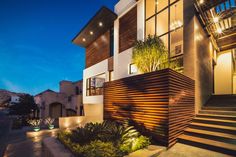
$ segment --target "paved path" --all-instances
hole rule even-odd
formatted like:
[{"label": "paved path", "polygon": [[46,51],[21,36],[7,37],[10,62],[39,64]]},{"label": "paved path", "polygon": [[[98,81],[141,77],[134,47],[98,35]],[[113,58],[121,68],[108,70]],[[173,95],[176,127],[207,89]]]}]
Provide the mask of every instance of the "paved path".
[{"label": "paved path", "polygon": [[37,132],[27,131],[28,129],[17,131],[12,131],[9,135],[8,141],[8,145],[5,152],[4,157],[42,157],[43,150],[42,147],[42,142],[43,138],[53,136],[55,136],[57,131],[59,131],[57,129],[51,130],[44,130]]},{"label": "paved path", "polygon": [[0,156],[3,156],[3,154],[7,144],[7,140],[8,140],[7,138],[10,130],[11,122],[8,118],[4,113],[0,111]]},{"label": "paved path", "polygon": [[159,157],[232,157],[224,154],[223,154],[212,151],[191,146],[179,143],[177,143],[171,148],[167,151],[162,153]]}]

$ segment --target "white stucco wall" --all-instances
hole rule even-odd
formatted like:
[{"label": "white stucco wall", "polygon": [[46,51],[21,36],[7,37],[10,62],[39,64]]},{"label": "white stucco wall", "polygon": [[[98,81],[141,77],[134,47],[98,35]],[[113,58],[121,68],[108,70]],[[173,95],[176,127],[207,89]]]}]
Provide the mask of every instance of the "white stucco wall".
[{"label": "white stucco wall", "polygon": [[225,52],[218,55],[217,60],[217,64],[215,68],[215,94],[232,94],[233,86],[232,88],[233,82],[233,71],[232,56],[231,51],[227,51],[229,52]]},{"label": "white stucco wall", "polygon": [[125,7],[125,9],[126,10],[122,10],[124,7],[121,7],[121,3],[123,5],[125,4],[124,0],[121,0],[116,6],[115,8],[116,12],[120,13],[117,19],[114,24],[114,80],[120,79],[122,78],[129,77],[136,74],[129,75],[129,66],[132,62],[132,48],[126,50],[120,53],[119,52],[119,19],[126,13],[130,10],[137,5],[137,39],[139,40],[143,40],[144,38],[144,24],[145,26],[144,19],[144,5],[144,0],[140,0],[137,4],[136,1],[128,1],[127,0],[126,5],[130,7]]},{"label": "white stucco wall", "polygon": [[106,77],[106,81],[108,81],[109,77],[108,66],[108,59],[105,60],[94,65],[88,68],[83,71],[83,98],[84,110],[85,116],[100,116],[100,119],[104,118],[103,117],[103,95],[93,96],[86,96],[86,80],[91,77],[101,74],[105,73]]},{"label": "white stucco wall", "polygon": [[132,5],[136,3],[136,1],[134,0],[120,0],[115,6],[115,12],[118,16],[127,11]]},{"label": "white stucco wall", "polygon": [[233,77],[233,94],[236,94],[236,72]]}]

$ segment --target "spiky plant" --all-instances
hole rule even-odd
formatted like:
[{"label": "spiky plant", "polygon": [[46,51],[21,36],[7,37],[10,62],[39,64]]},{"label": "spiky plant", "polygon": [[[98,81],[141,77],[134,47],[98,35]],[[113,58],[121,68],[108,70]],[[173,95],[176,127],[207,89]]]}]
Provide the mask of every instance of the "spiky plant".
[{"label": "spiky plant", "polygon": [[31,126],[36,127],[40,127],[42,120],[40,119],[32,119],[28,120],[28,122]]},{"label": "spiky plant", "polygon": [[171,63],[168,62],[168,53],[167,49],[164,44],[164,43],[159,37],[155,36],[151,36],[149,35],[144,41],[140,40],[136,42],[134,47],[133,50],[133,54],[132,59],[133,63],[137,66],[140,72],[145,73],[159,70],[167,68],[171,68],[175,67],[175,66],[173,62]]},{"label": "spiky plant", "polygon": [[49,126],[49,125],[53,125],[53,122],[56,120],[53,118],[47,117],[44,121],[45,124]]}]

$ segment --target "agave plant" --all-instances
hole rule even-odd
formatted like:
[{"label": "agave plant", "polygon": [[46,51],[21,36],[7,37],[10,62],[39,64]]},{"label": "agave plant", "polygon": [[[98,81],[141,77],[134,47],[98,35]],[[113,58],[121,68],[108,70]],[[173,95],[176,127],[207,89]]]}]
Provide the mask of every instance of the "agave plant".
[{"label": "agave plant", "polygon": [[48,127],[50,130],[54,128],[53,122],[56,120],[53,118],[48,117],[48,118],[45,119],[45,123]]},{"label": "agave plant", "polygon": [[33,127],[34,131],[39,131],[40,130],[40,126],[42,121],[41,119],[32,119],[28,120],[28,123]]}]

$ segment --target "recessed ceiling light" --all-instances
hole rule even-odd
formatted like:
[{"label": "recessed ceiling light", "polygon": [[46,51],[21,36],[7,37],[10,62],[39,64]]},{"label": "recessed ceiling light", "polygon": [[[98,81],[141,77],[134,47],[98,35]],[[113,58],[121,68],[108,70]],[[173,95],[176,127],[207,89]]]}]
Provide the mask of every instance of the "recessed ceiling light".
[{"label": "recessed ceiling light", "polygon": [[204,3],[204,0],[199,0],[199,3],[202,4]]},{"label": "recessed ceiling light", "polygon": [[84,42],[87,40],[84,38],[81,40]]},{"label": "recessed ceiling light", "polygon": [[90,35],[93,35],[94,34],[93,31],[90,31]]},{"label": "recessed ceiling light", "polygon": [[101,22],[99,22],[99,26],[102,27],[103,25],[103,23]]},{"label": "recessed ceiling light", "polygon": [[218,34],[221,34],[223,32],[221,28],[218,28],[217,31]]},{"label": "recessed ceiling light", "polygon": [[214,23],[218,23],[219,21],[219,17],[214,17],[213,20]]}]

